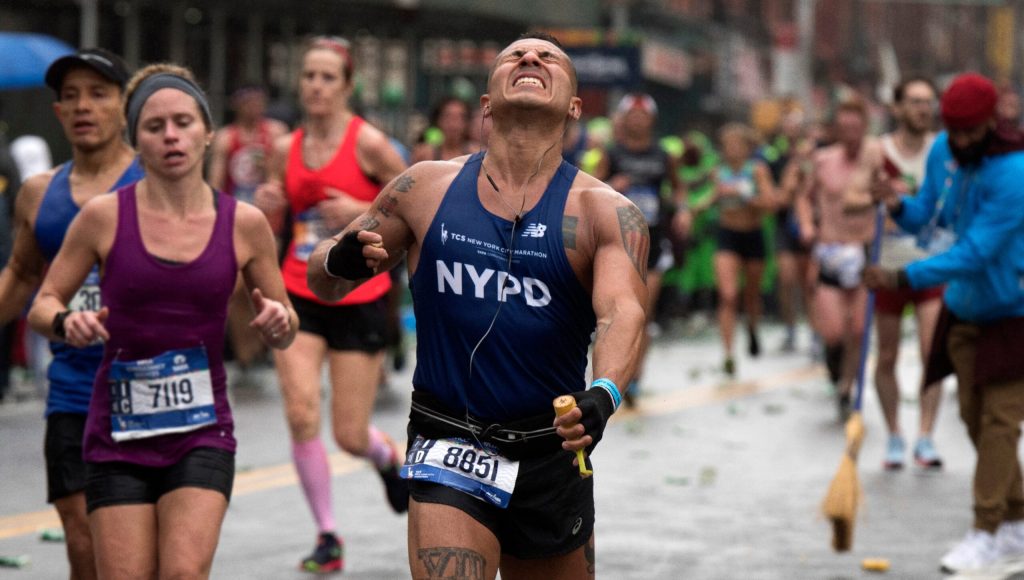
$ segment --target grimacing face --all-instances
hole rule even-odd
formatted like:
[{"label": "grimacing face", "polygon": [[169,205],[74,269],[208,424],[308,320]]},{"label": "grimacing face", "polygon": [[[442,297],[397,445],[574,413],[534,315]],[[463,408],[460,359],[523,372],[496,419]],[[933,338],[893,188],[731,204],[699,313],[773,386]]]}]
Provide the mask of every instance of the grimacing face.
[{"label": "grimacing face", "polygon": [[514,42],[501,52],[496,59],[488,84],[488,93],[482,100],[483,104],[497,110],[507,104],[530,108],[558,107],[569,115],[572,108],[578,109],[580,101],[575,95],[575,83],[572,66],[568,55],[552,43],[543,40],[530,38]]},{"label": "grimacing face", "polygon": [[92,69],[85,67],[76,67],[67,72],[62,82],[57,102],[52,106],[68,140],[74,148],[87,152],[101,149],[114,140],[121,139],[125,123],[123,108],[123,93],[119,86]]}]

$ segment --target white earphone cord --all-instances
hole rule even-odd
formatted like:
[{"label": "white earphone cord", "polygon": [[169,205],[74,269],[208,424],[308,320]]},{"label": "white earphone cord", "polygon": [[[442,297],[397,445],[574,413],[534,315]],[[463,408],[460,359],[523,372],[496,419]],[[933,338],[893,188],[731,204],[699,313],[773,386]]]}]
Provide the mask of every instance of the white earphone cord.
[{"label": "white earphone cord", "polygon": [[[503,306],[504,302],[501,298],[505,288],[499,288],[498,293],[499,302],[493,317],[484,333],[473,348],[470,355],[467,383],[472,383],[475,355],[493,329]],[[525,188],[539,173],[546,155],[558,144],[563,140],[568,128],[567,122],[560,138],[549,146],[542,154],[538,161],[536,169],[526,181],[521,189],[523,200],[521,207],[525,208]],[[508,275],[505,282],[510,283],[512,261],[516,228],[519,222],[519,214],[512,224],[508,246],[508,257],[506,265],[506,271]],[[469,423],[470,416],[468,402],[468,398],[465,393],[461,393],[463,397],[465,408],[466,422]],[[475,432],[470,431],[479,449],[486,451]],[[481,168],[484,162],[481,158]],[[483,153],[486,157],[486,148]]]}]

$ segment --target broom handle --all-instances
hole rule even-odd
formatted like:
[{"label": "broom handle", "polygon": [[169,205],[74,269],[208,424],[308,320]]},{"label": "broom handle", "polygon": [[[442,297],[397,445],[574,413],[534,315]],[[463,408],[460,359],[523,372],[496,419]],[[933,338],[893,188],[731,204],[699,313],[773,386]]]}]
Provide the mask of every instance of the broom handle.
[{"label": "broom handle", "polygon": [[[864,329],[861,341],[861,346],[856,381],[856,396],[853,407],[854,412],[861,412],[862,406],[866,367],[875,302],[875,290],[869,290],[866,306]],[[884,205],[879,204],[876,211],[875,232],[869,254],[869,263],[874,266],[879,262],[882,238],[885,224],[886,212]]]}]

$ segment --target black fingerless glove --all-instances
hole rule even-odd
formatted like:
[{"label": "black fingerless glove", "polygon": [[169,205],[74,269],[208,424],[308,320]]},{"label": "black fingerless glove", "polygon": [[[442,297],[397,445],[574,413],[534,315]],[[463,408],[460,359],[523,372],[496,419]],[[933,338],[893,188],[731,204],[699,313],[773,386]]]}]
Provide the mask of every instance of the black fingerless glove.
[{"label": "black fingerless glove", "polygon": [[585,434],[589,434],[593,440],[592,444],[586,448],[588,454],[592,452],[597,443],[601,440],[606,424],[615,410],[615,406],[611,394],[603,388],[592,388],[585,391],[571,393],[582,413],[579,423],[584,426]]},{"label": "black fingerless glove", "polygon": [[353,281],[369,278],[374,275],[374,271],[366,265],[366,259],[363,254],[364,244],[357,239],[358,231],[349,231],[328,251],[324,266],[328,275],[338,278],[342,278]]}]

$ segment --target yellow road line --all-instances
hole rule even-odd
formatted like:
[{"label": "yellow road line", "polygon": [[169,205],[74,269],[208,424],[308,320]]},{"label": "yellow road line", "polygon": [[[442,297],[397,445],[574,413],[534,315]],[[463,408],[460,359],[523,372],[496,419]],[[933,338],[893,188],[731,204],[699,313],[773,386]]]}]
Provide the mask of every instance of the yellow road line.
[{"label": "yellow road line", "polygon": [[793,369],[751,381],[720,383],[712,383],[662,394],[650,395],[639,401],[636,410],[624,414],[618,413],[612,417],[613,421],[627,418],[635,414],[647,416],[659,416],[677,412],[686,409],[703,406],[714,403],[738,399],[823,376],[823,371],[818,365]]},{"label": "yellow road line", "polygon": [[[291,486],[297,484],[297,477],[291,463],[287,463],[236,473],[232,496],[236,497],[267,490]],[[0,517],[0,540],[35,533],[44,528],[54,528],[62,526],[54,509],[47,509],[38,511]],[[341,452],[337,452],[329,456],[332,475],[338,476],[350,473],[364,466],[364,461]]]},{"label": "yellow road line", "polygon": [[[737,399],[768,391],[822,375],[821,368],[809,365],[755,380],[720,384],[707,384],[668,393],[648,396],[637,404],[637,409],[613,416],[612,421],[638,415],[649,416],[659,416],[714,403]],[[233,497],[296,485],[298,481],[291,462],[237,473],[234,482]],[[60,522],[53,508],[39,511],[0,517],[0,540],[36,533],[41,529],[60,527]],[[365,461],[341,452],[337,452],[329,456],[332,474],[338,476],[351,473],[366,466]]]}]

